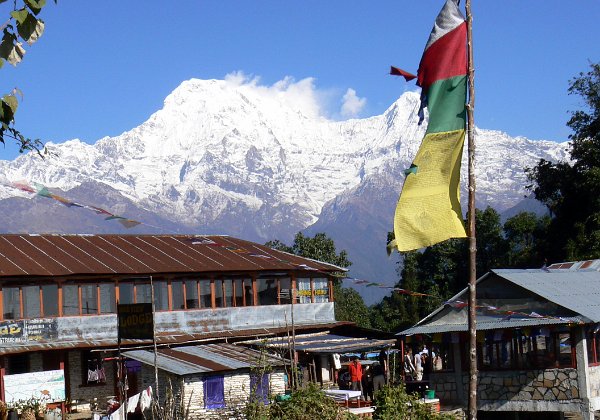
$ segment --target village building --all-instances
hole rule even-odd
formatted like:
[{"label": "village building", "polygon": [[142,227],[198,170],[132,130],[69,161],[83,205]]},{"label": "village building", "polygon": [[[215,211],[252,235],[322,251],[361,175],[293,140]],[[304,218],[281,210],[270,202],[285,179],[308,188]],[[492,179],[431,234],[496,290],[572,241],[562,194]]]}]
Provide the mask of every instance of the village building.
[{"label": "village building", "polygon": [[[117,372],[119,349],[125,359],[129,397],[155,384],[153,340],[117,338],[117,304],[154,303],[154,326],[157,349],[156,363],[160,377],[158,391],[162,399],[172,391],[188,404],[191,412],[203,413],[249,398],[251,388],[260,394],[284,392],[287,381],[285,372],[286,356],[245,347],[236,342],[296,334],[333,333],[348,323],[335,322],[332,281],[345,269],[271,249],[265,246],[227,236],[205,235],[78,235],[46,234],[42,235],[0,235],[0,399],[8,402],[30,395],[64,407],[66,402],[85,410],[103,409],[109,399],[118,397],[123,382]],[[255,375],[264,356],[272,368],[263,375]]]},{"label": "village building", "polygon": [[[567,413],[581,413],[584,419],[593,419],[593,413],[600,409],[600,285],[600,260],[556,264],[539,269],[494,269],[477,280],[477,324],[478,386],[477,390],[478,418],[535,418],[536,414],[545,418],[562,418]],[[464,289],[414,326],[399,333],[403,339],[404,351],[427,353],[424,380],[419,383],[408,378],[408,386],[433,389],[443,405],[459,404],[466,407],[468,397],[469,365],[467,310],[468,289]]]}]

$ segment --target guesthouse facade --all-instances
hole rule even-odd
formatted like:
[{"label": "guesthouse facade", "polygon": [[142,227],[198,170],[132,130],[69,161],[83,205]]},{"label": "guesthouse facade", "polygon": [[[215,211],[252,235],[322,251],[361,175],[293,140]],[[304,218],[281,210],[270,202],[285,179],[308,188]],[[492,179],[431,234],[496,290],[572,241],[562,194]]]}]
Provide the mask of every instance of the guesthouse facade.
[{"label": "guesthouse facade", "polygon": [[[582,413],[585,419],[591,419],[600,406],[600,260],[556,264],[539,269],[500,269],[492,270],[477,280],[477,330],[478,384],[477,395],[479,418],[527,418],[535,413],[543,414],[547,418],[561,418],[566,412]],[[466,404],[468,396],[469,366],[467,311],[468,289],[465,289],[414,326],[400,333],[406,352],[410,347],[415,353],[425,349],[440,358],[438,363],[433,363],[431,356],[425,370],[425,381],[443,404]]]},{"label": "guesthouse facade", "polygon": [[[296,331],[311,331],[335,327],[333,296],[333,277],[345,269],[293,255],[229,236],[205,235],[0,235],[0,398],[7,403],[23,397],[25,392],[62,406],[65,401],[82,404],[89,409],[119,395],[121,385],[117,376],[118,351],[146,351],[154,343],[147,339],[117,339],[117,304],[154,303],[155,342],[165,358],[170,357],[168,348],[203,345],[221,345],[223,353],[236,341],[285,335],[293,325]],[[250,382],[250,356],[240,361],[224,355],[221,362],[198,370],[183,371],[182,377],[209,381],[211,376],[243,375]],[[129,395],[133,395],[154,384],[154,377],[144,374],[141,362],[131,353],[125,364],[128,373]],[[283,387],[283,360],[273,377],[276,390]],[[50,390],[39,388],[53,374],[56,387]],[[197,409],[205,409],[203,399]]]}]

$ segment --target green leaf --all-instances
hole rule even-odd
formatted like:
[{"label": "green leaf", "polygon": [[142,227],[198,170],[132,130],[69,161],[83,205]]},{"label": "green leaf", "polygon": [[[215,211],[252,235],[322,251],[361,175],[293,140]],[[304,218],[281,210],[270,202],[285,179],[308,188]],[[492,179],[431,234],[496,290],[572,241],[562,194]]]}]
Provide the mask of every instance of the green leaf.
[{"label": "green leaf", "polygon": [[21,60],[26,51],[22,47],[20,43],[14,41],[17,40],[16,36],[7,29],[4,30],[4,35],[0,44],[0,57],[6,60],[15,67]]},{"label": "green leaf", "polygon": [[44,22],[40,19],[36,19],[32,14],[28,14],[25,20],[21,23],[17,22],[17,29],[20,36],[30,45],[37,41],[43,33],[44,29]]},{"label": "green leaf", "polygon": [[23,9],[13,11],[10,13],[13,18],[19,23],[23,23],[29,15],[29,13],[26,8],[21,8]]},{"label": "green leaf", "polygon": [[13,114],[15,114],[17,110],[18,106],[18,102],[17,98],[13,95],[12,94],[10,95],[6,95],[2,98],[2,102],[9,106]]},{"label": "green leaf", "polygon": [[29,8],[35,15],[38,15],[41,10],[45,5],[46,4],[46,0],[25,0],[25,3]]}]

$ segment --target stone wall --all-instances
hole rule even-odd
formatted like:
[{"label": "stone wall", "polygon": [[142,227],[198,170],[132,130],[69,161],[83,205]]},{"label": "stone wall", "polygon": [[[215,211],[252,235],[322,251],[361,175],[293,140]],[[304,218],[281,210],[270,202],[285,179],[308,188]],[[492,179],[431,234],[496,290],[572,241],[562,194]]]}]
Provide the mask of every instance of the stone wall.
[{"label": "stone wall", "polygon": [[[183,386],[183,397],[186,404],[189,402],[189,419],[225,419],[229,418],[236,419],[240,418],[240,410],[245,405],[248,400],[250,392],[250,375],[248,372],[240,373],[224,374],[224,392],[226,409],[206,409],[204,406],[204,395],[203,384],[201,375],[193,375],[185,378]],[[280,371],[270,373],[270,392],[273,396],[285,392],[284,373]]]},{"label": "stone wall", "polygon": [[85,365],[82,360],[82,351],[78,350],[68,351],[66,367],[65,378],[69,383],[65,385],[69,391],[67,397],[76,402],[79,410],[89,411],[90,407],[90,402],[97,401],[100,408],[104,408],[109,397],[115,396],[115,362],[110,361],[103,363],[106,379],[106,383],[101,385],[86,385],[83,380],[83,375],[82,370]]},{"label": "stone wall", "polygon": [[[526,371],[506,371],[480,372],[478,382],[478,398],[480,409],[495,410],[512,410],[525,409],[534,411],[551,409],[555,411],[567,411],[572,407],[581,404],[579,388],[576,369],[570,368]],[[465,399],[468,394],[468,376],[466,372],[460,375],[449,372],[432,374],[430,380],[431,386],[442,403],[459,403],[466,404],[466,401],[459,401],[458,386],[462,386]]]},{"label": "stone wall", "polygon": [[600,410],[600,366],[590,366],[587,371],[588,373],[588,379],[590,386],[590,394],[589,396],[593,411],[594,410]]}]

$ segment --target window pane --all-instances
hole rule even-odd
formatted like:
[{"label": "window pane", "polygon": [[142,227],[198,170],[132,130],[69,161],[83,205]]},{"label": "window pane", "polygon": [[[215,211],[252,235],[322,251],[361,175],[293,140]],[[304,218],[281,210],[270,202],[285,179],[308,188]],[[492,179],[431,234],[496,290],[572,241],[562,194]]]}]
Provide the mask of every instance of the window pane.
[{"label": "window pane", "polygon": [[79,315],[79,308],[78,289],[78,285],[62,285],[63,297],[63,315]]},{"label": "window pane", "polygon": [[291,304],[291,282],[290,278],[281,278],[280,280],[279,278],[280,290],[280,300],[281,304]]},{"label": "window pane", "polygon": [[168,290],[167,281],[153,281],[154,288],[155,306],[155,310],[160,311],[168,310]]},{"label": "window pane", "polygon": [[257,278],[258,296],[258,300],[260,305],[277,305],[277,286],[276,279]]},{"label": "window pane", "polygon": [[235,306],[239,307],[243,306],[243,299],[244,291],[243,280],[241,279],[236,279],[235,281],[234,279],[235,293]]},{"label": "window pane", "polygon": [[329,302],[329,293],[328,282],[327,278],[314,278],[313,281],[315,296],[315,303]]},{"label": "window pane", "polygon": [[131,283],[119,283],[119,304],[130,304],[134,303],[133,294],[133,284]]},{"label": "window pane", "polygon": [[222,307],[223,307],[223,281],[221,280],[216,280],[214,281],[215,287],[215,298],[216,306],[217,308]]},{"label": "window pane", "polygon": [[559,355],[559,362],[560,366],[571,366],[571,348],[570,333],[562,333],[558,335]]},{"label": "window pane", "polygon": [[81,285],[82,314],[98,314],[97,289],[97,284],[91,285]]},{"label": "window pane", "polygon": [[151,288],[149,283],[145,283],[147,284],[137,284],[136,287],[136,303],[152,303],[151,296]]},{"label": "window pane", "polygon": [[232,307],[233,305],[233,293],[232,280],[223,280],[224,287],[225,301],[225,306],[228,307]]},{"label": "window pane", "polygon": [[245,302],[246,306],[252,306],[254,305],[252,283],[252,279],[244,279],[243,286],[244,286]]},{"label": "window pane", "polygon": [[23,302],[24,318],[38,318],[41,316],[40,299],[39,290],[39,286],[26,286],[22,287],[23,293]]},{"label": "window pane", "polygon": [[58,286],[50,284],[41,286],[42,290],[43,308],[44,316],[58,316]]},{"label": "window pane", "polygon": [[112,283],[101,283],[100,286],[100,295],[101,309],[101,313],[116,313],[116,304],[115,285]]},{"label": "window pane", "polygon": [[186,305],[187,309],[194,309],[199,307],[197,284],[196,280],[185,280],[186,296]]},{"label": "window pane", "polygon": [[18,288],[8,287],[3,287],[3,301],[4,315],[4,319],[16,319],[20,318],[20,311],[19,290]]},{"label": "window pane", "polygon": [[298,297],[300,303],[311,303],[311,298],[312,292],[311,290],[310,279],[297,279]]},{"label": "window pane", "polygon": [[200,282],[201,304],[203,308],[212,308],[211,295],[210,280],[200,280]]},{"label": "window pane", "polygon": [[171,281],[172,297],[172,309],[175,310],[185,309],[183,298],[183,281]]}]

